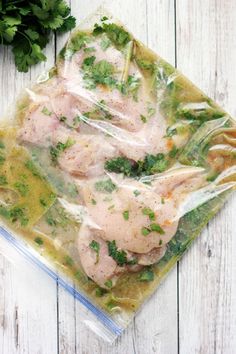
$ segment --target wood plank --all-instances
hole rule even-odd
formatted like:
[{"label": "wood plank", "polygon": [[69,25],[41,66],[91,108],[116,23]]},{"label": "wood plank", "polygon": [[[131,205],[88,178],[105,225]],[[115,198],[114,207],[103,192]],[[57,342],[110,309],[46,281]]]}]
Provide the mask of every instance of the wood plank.
[{"label": "wood plank", "polygon": [[[48,353],[52,354],[57,353],[57,309],[56,284],[47,275],[24,260],[20,255],[15,252],[7,251],[5,247],[0,247],[0,354],[29,353]],[[46,51],[48,59],[47,63],[43,63],[33,68],[26,74],[20,73],[16,70],[10,49],[0,48],[0,74],[1,78],[0,85],[0,117],[14,101],[16,97],[22,89],[31,83],[47,66],[50,67],[54,61],[54,40],[52,40]],[[5,258],[8,254],[9,259]]]},{"label": "wood plank", "polygon": [[[81,322],[81,318],[84,317],[84,309],[80,303],[74,303],[70,296],[64,290],[60,289],[58,298],[59,304],[59,326],[60,350],[64,353],[82,353],[96,353],[109,354],[121,352],[128,353],[177,353],[177,274],[175,269],[169,276],[149,302],[145,306],[128,329],[118,341],[113,345],[109,346],[96,336]],[[126,24],[129,29],[142,41],[149,44],[153,49],[158,51],[162,56],[174,64],[175,59],[174,20],[174,0],[162,1],[151,0],[151,1],[136,0],[128,1],[122,0],[108,3],[107,8]],[[97,8],[101,1],[95,0],[89,2],[89,6],[81,0],[71,2],[72,12],[77,17],[79,21]],[[57,48],[62,48],[62,42],[57,42]],[[74,304],[75,306],[75,311],[73,314]]]},{"label": "wood plank", "polygon": [[[216,353],[235,354],[236,342],[236,241],[235,237],[236,223],[235,216],[236,200],[235,195],[211,223],[180,263],[179,286],[180,354],[196,353],[209,354]],[[236,4],[234,0],[207,0],[191,1],[177,0],[177,66],[211,97],[216,99],[218,103],[235,116],[236,112],[235,100],[236,90],[235,76],[236,68],[234,64],[236,60],[236,40],[235,36],[236,26],[235,20],[236,16]]]}]

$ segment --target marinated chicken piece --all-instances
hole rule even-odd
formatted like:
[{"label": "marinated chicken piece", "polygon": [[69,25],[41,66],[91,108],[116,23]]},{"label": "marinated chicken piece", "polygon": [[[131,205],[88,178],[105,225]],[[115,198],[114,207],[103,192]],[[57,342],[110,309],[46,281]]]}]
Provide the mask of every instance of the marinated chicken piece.
[{"label": "marinated chicken piece", "polygon": [[169,242],[176,232],[178,226],[179,218],[177,217],[179,205],[184,201],[186,194],[198,187],[200,184],[204,185],[205,177],[201,168],[195,168],[187,167],[181,169],[182,173],[177,169],[175,173],[165,174],[153,181],[151,186],[135,180],[127,178],[119,181],[113,178],[113,182],[109,177],[105,178],[90,180],[82,189],[82,195],[90,216],[100,231],[100,235],[104,240],[111,241],[115,240],[117,247],[124,250],[137,253],[147,253],[154,249],[164,245]]},{"label": "marinated chicken piece", "polygon": [[31,143],[45,147],[51,146],[52,137],[52,133],[59,127],[59,122],[56,116],[52,111],[52,107],[49,103],[45,103],[45,104],[37,106],[32,106],[32,108],[28,111],[23,124],[18,133],[18,137],[23,141]]},{"label": "marinated chicken piece", "polygon": [[81,176],[98,176],[102,174],[104,170],[104,164],[107,159],[114,157],[115,153],[115,148],[106,141],[102,136],[96,135],[83,135],[71,134],[70,131],[61,129],[55,132],[53,139],[55,145],[59,143],[65,144],[70,140],[70,146],[60,153],[57,160],[60,167],[65,171],[71,174]]},{"label": "marinated chicken piece", "polygon": [[150,251],[150,252],[142,254],[138,254],[136,255],[137,261],[138,264],[141,265],[145,266],[154,264],[158,262],[164,255],[166,251],[166,246],[162,246],[164,247],[155,248]]},{"label": "marinated chicken piece", "polygon": [[[106,285],[108,280],[110,280],[110,287],[114,285],[118,278],[118,276],[126,270],[126,268],[118,266],[116,262],[108,253],[108,248],[106,242],[98,236],[97,236],[95,231],[91,232],[89,228],[83,225],[80,229],[78,240],[78,249],[82,266],[87,275],[103,288],[108,288],[109,286]],[[97,253],[93,248],[98,249]],[[96,248],[91,245],[95,244]]]}]

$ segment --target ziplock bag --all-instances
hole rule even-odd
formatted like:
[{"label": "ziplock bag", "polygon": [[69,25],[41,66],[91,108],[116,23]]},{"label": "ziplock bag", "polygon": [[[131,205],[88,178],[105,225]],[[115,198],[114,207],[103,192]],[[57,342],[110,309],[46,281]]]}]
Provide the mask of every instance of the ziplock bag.
[{"label": "ziplock bag", "polygon": [[65,46],[60,53],[55,67],[41,76],[33,87],[26,90],[17,103],[14,116],[3,122],[0,131],[0,197],[1,235],[23,254],[45,271],[89,309],[95,319],[84,320],[96,332],[109,341],[114,340],[123,330],[146,299],[153,293],[164,276],[175,264],[208,222],[222,206],[236,184],[236,122],[225,112],[174,68],[137,40],[117,21],[103,11],[98,11],[73,32]]}]

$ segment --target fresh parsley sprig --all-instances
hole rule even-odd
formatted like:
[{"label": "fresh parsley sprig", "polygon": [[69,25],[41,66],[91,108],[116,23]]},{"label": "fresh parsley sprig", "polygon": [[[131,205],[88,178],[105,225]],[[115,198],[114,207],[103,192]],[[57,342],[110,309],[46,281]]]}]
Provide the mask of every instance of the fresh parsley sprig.
[{"label": "fresh parsley sprig", "polygon": [[4,0],[0,2],[0,44],[5,45],[11,45],[17,69],[22,72],[27,72],[30,66],[31,66],[47,59],[43,52],[43,49],[49,41],[51,32],[56,30],[60,33],[68,31],[75,27],[75,18],[70,15],[70,9],[64,0],[31,0],[30,2],[26,0]]}]

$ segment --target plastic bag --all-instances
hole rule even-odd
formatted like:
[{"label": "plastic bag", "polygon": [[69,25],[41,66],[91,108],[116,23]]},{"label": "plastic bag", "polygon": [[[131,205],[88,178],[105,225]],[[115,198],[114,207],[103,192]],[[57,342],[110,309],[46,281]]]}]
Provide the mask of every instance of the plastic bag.
[{"label": "plastic bag", "polygon": [[13,120],[7,120],[0,130],[0,214],[2,222],[1,235],[24,255],[45,271],[89,309],[92,317],[84,320],[94,331],[110,342],[114,340],[128,324],[142,304],[155,290],[168,271],[172,268],[209,220],[213,217],[236,186],[236,123],[231,117],[200,91],[180,73],[133,37],[119,22],[99,11],[73,32],[69,40],[59,55],[56,66],[40,77],[37,83],[22,96],[17,105]]}]

